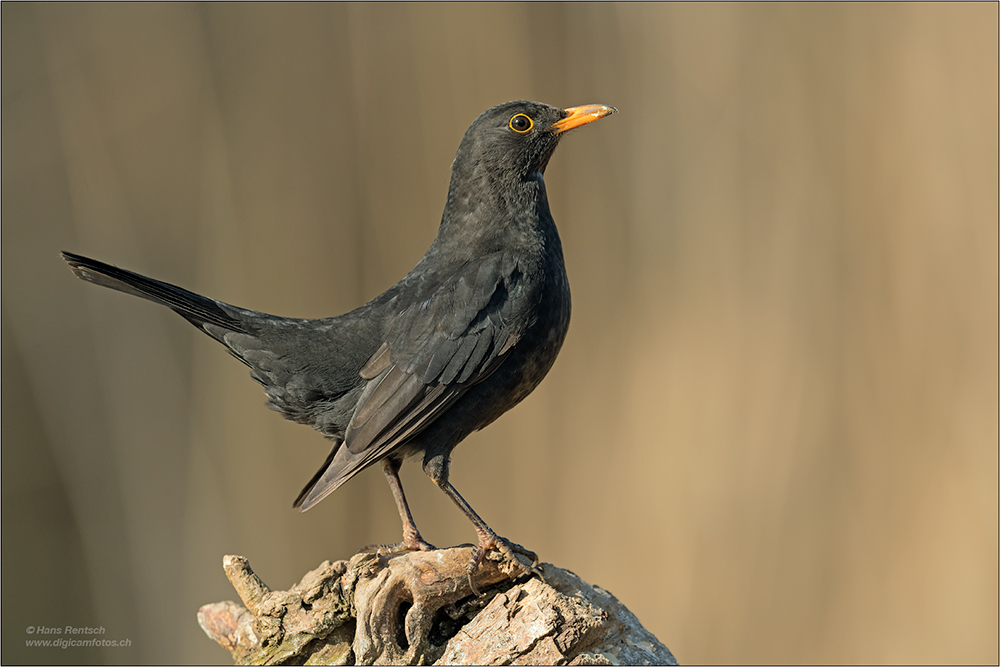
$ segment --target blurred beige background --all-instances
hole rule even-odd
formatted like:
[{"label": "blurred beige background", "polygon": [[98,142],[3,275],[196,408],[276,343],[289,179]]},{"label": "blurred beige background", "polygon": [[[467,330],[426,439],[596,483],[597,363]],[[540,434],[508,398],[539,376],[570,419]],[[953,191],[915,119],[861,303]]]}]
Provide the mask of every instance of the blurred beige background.
[{"label": "blurred beige background", "polygon": [[[470,122],[487,106],[522,97],[564,106],[606,102],[622,112],[564,140],[546,174],[552,209],[561,230],[574,296],[573,326],[552,374],[525,403],[457,449],[452,480],[496,530],[614,593],[685,663],[998,662],[998,4],[305,4],[2,4],[3,663],[226,663],[229,656],[201,633],[194,615],[201,604],[235,597],[220,567],[223,554],[244,554],[269,586],[286,588],[322,560],[349,558],[363,544],[398,540],[400,524],[382,474],[372,468],[305,515],[289,506],[328,451],[321,436],[264,408],[262,391],[221,347],[165,308],[74,280],[57,252],[75,250],[239,305],[281,315],[317,318],[350,310],[390,286],[416,263],[435,236],[457,144]],[[403,476],[422,534],[439,546],[474,540],[471,525],[411,462]],[[103,625],[106,639],[130,639],[128,649],[27,649],[26,627]]]}]

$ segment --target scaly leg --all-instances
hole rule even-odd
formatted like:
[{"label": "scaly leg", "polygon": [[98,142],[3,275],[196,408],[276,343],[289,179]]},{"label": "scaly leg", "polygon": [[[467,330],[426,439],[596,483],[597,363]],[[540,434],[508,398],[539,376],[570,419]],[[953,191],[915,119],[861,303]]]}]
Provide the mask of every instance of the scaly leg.
[{"label": "scaly leg", "polygon": [[[542,573],[538,568],[539,560],[535,553],[519,545],[497,535],[473,509],[469,503],[464,499],[447,479],[447,474],[443,479],[432,475],[432,479],[441,489],[463,512],[473,523],[479,538],[478,548],[468,566],[467,570],[470,586],[476,595],[480,595],[472,577],[488,551],[492,549],[497,549],[527,573],[535,574],[544,580]],[[530,559],[533,564],[529,567],[524,565],[516,558],[515,553],[523,555]]]},{"label": "scaly leg", "polygon": [[385,555],[410,551],[428,551],[436,548],[424,540],[416,527],[402,488],[398,473],[402,460],[387,458],[382,461],[383,470],[393,494],[403,526],[403,540],[396,544],[375,544],[364,547],[361,552],[375,552],[379,555]]}]

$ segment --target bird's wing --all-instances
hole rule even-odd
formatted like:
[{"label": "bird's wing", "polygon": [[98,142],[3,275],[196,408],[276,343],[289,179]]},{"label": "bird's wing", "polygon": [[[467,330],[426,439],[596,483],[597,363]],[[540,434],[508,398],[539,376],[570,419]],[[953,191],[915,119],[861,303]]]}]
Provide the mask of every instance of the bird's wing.
[{"label": "bird's wing", "polygon": [[467,264],[421,294],[426,297],[408,305],[387,329],[384,342],[359,372],[367,382],[344,436],[344,442],[298,503],[304,510],[313,505],[357,473],[423,430],[440,416],[474,384],[483,380],[496,370],[516,343],[526,324],[518,315],[529,299],[516,266],[497,254],[475,264]]}]

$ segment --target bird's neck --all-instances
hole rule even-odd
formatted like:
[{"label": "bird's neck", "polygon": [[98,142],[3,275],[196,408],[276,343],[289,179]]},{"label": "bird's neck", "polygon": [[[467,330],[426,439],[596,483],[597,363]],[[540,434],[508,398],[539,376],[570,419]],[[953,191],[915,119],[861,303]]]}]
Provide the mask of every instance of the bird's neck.
[{"label": "bird's neck", "polygon": [[504,174],[483,169],[473,173],[453,174],[446,207],[437,241],[446,242],[467,243],[477,240],[504,239],[507,244],[516,239],[540,241],[556,232],[549,208],[543,176],[539,171],[523,175]]}]

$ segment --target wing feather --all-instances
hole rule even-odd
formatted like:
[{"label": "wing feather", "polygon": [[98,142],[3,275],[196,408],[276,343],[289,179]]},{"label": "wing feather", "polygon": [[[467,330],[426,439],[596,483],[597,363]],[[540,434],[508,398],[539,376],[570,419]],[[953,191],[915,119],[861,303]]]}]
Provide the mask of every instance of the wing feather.
[{"label": "wing feather", "polygon": [[360,370],[360,375],[367,383],[344,435],[343,446],[329,458],[326,467],[300,497],[302,509],[307,509],[366,467],[382,458],[421,432],[443,414],[473,386],[495,372],[520,336],[524,323],[508,316],[521,310],[511,300],[520,298],[524,291],[516,284],[520,274],[514,266],[504,268],[501,259],[497,256],[475,265],[467,265],[436,286],[423,300],[411,304],[395,318],[385,333],[384,342]]}]

